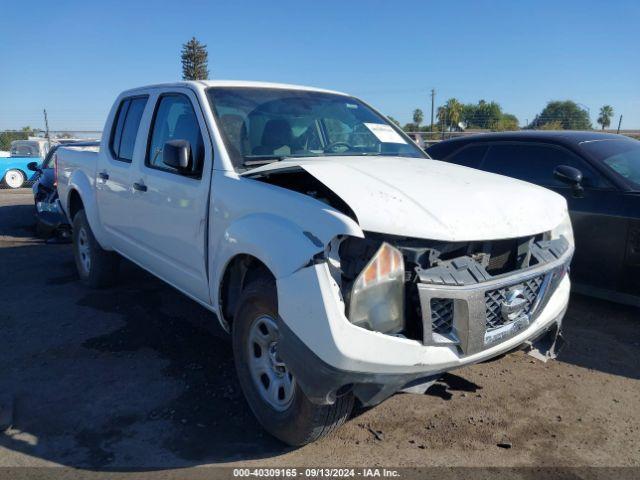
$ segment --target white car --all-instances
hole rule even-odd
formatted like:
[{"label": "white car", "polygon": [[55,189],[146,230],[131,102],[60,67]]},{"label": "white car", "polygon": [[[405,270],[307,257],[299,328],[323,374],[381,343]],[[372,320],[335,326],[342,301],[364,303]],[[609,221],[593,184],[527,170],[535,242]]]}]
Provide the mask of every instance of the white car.
[{"label": "white car", "polygon": [[249,405],[267,431],[293,446],[317,440],[346,420],[356,399],[364,405],[376,404],[398,391],[423,391],[444,372],[524,347],[541,356],[553,357],[569,296],[568,266],[575,246],[565,200],[551,191],[520,181],[432,160],[399,129],[365,103],[347,94],[299,86],[231,81],[197,81],[141,87],[121,93],[108,116],[100,147],[62,147],[58,150],[57,179],[61,204],[73,225],[74,252],[81,281],[96,288],[115,283],[119,256],[128,258],[209,309],[232,338],[237,373]]}]

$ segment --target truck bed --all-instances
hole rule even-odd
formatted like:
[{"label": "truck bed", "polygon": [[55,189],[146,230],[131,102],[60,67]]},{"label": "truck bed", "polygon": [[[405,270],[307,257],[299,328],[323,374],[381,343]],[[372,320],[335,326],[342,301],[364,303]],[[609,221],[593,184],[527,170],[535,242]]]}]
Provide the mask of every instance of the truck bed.
[{"label": "truck bed", "polygon": [[96,174],[97,164],[100,146],[65,146],[60,148],[56,151],[58,174],[58,188],[60,199],[66,198],[70,180],[74,171],[79,170],[83,171],[88,179],[94,179]]}]

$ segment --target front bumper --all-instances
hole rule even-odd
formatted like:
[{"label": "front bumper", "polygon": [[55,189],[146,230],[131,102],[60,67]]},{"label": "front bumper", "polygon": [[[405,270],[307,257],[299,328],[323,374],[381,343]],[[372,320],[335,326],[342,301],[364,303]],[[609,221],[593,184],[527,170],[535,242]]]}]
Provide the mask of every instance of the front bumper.
[{"label": "front bumper", "polygon": [[[426,374],[425,372],[388,374],[380,373],[353,372],[334,368],[323,361],[308,348],[280,319],[279,322],[280,338],[279,354],[291,369],[302,389],[312,402],[320,404],[332,404],[338,396],[352,392],[364,406],[376,405],[400,390],[415,393],[422,393],[438,379],[443,372]],[[557,318],[544,328],[534,333],[530,339],[510,350],[523,349],[535,358],[544,361],[555,358],[564,344],[561,332],[563,312]]]},{"label": "front bumper", "polygon": [[61,207],[59,200],[57,198],[53,201],[40,201],[36,202],[36,216],[39,226],[41,234],[47,236],[53,236],[58,230],[69,226],[69,222]]},{"label": "front bumper", "polygon": [[[469,328],[471,340],[460,343],[432,343],[383,334],[354,326],[346,318],[339,287],[333,279],[325,262],[301,269],[292,275],[278,280],[278,303],[283,335],[280,345],[281,355],[296,377],[307,395],[318,403],[331,403],[337,393],[351,386],[365,404],[374,404],[407,385],[420,380],[428,381],[437,378],[441,373],[467,365],[480,362],[523,346],[529,347],[532,340],[550,330],[558,332],[569,300],[570,282],[566,274],[549,294],[526,326],[493,344],[480,346],[477,339],[484,338],[484,329],[473,325]],[[483,335],[472,335],[475,327]]]}]

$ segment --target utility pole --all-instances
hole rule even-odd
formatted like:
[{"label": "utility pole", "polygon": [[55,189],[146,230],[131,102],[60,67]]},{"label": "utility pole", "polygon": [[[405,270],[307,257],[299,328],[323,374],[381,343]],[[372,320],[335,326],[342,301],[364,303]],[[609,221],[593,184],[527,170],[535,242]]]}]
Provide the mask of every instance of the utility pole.
[{"label": "utility pole", "polygon": [[50,133],[49,130],[48,119],[46,109],[43,109],[45,125],[45,134],[47,141],[48,145],[48,149],[52,148],[51,147]]},{"label": "utility pole", "polygon": [[435,95],[435,91],[432,87],[431,92],[431,124],[430,128],[433,133],[434,123],[434,103]]},{"label": "utility pole", "polygon": [[622,119],[622,115],[620,115],[619,120],[617,131],[617,134],[621,133],[620,132]]}]

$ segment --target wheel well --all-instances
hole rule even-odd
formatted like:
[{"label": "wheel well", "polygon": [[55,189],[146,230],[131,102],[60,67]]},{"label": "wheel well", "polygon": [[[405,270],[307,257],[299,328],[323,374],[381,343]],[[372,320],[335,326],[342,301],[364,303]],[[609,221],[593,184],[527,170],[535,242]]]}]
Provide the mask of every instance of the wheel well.
[{"label": "wheel well", "polygon": [[72,221],[78,211],[84,208],[82,200],[77,190],[72,190],[69,196],[69,212],[70,220]]},{"label": "wheel well", "polygon": [[232,258],[228,264],[222,277],[219,298],[220,311],[226,324],[231,326],[240,296],[245,285],[257,277],[263,275],[267,275],[275,281],[274,275],[265,264],[255,257],[243,253]]}]

